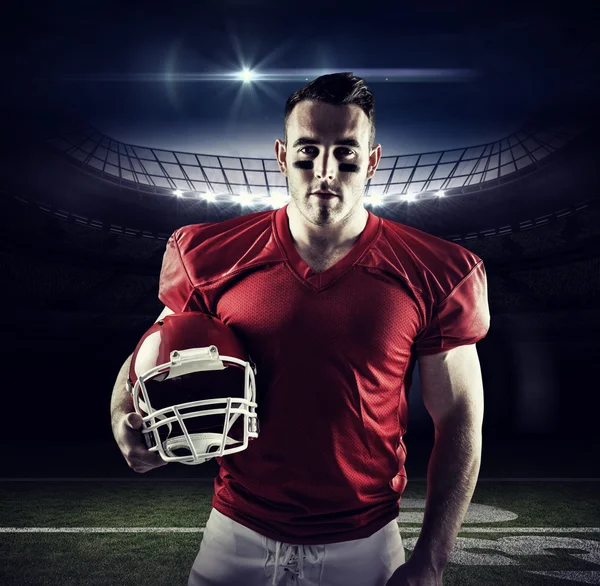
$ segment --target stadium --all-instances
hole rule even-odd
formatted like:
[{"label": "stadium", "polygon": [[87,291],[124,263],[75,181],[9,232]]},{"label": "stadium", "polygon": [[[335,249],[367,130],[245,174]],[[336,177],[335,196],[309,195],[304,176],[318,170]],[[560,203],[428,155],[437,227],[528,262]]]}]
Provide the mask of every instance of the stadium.
[{"label": "stadium", "polygon": [[[0,174],[4,323],[7,334],[4,388],[9,404],[3,423],[3,465],[0,480],[0,584],[9,585],[173,585],[185,583],[210,511],[217,464],[213,460],[199,467],[170,465],[140,476],[127,467],[112,436],[109,418],[110,394],[118,369],[163,308],[156,294],[167,238],[179,227],[198,223],[217,222],[260,211],[278,209],[290,202],[288,184],[274,158],[175,150],[156,144],[130,144],[77,117],[18,117],[6,123]],[[492,327],[478,344],[485,394],[483,455],[478,484],[444,577],[444,585],[535,585],[600,584],[600,469],[597,403],[600,375],[597,341],[600,330],[600,202],[598,178],[598,119],[595,107],[548,110],[495,140],[421,152],[385,152],[375,175],[365,186],[365,205],[374,214],[418,229],[466,248],[485,261]],[[434,439],[433,425],[421,398],[418,370],[409,398],[409,430],[406,436],[408,486],[402,498],[398,522],[408,557],[418,537],[425,507],[427,466]]]}]

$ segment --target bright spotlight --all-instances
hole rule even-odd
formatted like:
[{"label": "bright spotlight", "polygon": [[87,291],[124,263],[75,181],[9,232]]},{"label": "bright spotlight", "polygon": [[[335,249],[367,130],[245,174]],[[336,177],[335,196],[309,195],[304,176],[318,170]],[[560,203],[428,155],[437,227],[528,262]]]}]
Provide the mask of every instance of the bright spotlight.
[{"label": "bright spotlight", "polygon": [[216,201],[216,197],[214,193],[209,192],[205,192],[207,193],[202,194],[202,197],[205,201],[210,202],[214,202]]},{"label": "bright spotlight", "polygon": [[282,207],[287,203],[289,199],[288,196],[280,194],[276,194],[278,195],[271,195],[270,197],[270,201],[272,208],[277,209],[278,209]]},{"label": "bright spotlight", "polygon": [[249,71],[251,70],[245,68],[241,73],[240,76],[242,80],[246,83],[251,82],[254,76],[252,71]]},{"label": "bright spotlight", "polygon": [[441,190],[440,190],[435,193],[436,196],[441,197],[445,196],[445,191]]},{"label": "bright spotlight", "polygon": [[183,194],[184,193],[180,190],[178,189],[173,191],[173,194],[179,197],[181,197]]},{"label": "bright spotlight", "polygon": [[407,193],[401,198],[405,201],[412,202],[410,201],[415,201],[416,197],[414,193]]},{"label": "bright spotlight", "polygon": [[381,195],[377,194],[373,194],[369,196],[365,196],[365,202],[374,206],[380,205],[382,203],[383,199]]},{"label": "bright spotlight", "polygon": [[252,205],[253,200],[254,196],[246,191],[241,191],[238,196],[238,201],[242,206],[246,205],[247,206]]}]

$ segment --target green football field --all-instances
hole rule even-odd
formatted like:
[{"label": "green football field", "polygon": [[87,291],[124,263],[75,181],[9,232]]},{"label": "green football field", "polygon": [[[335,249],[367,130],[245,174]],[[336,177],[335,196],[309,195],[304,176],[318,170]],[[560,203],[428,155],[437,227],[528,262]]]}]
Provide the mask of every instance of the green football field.
[{"label": "green football field", "polygon": [[[189,569],[195,557],[211,507],[212,483],[196,481],[89,481],[0,481],[0,585],[78,585],[134,585],[157,586],[186,585]],[[479,482],[444,578],[445,585],[547,585],[600,584],[600,481],[496,482]],[[410,481],[402,501],[399,523],[408,558],[417,538],[423,513],[425,482]]]}]

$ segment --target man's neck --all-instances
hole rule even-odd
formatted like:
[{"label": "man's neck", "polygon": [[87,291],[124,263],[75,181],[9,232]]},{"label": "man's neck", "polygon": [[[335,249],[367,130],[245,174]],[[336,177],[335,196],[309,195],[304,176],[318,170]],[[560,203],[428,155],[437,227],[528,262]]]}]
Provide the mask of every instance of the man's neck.
[{"label": "man's neck", "polygon": [[356,241],[365,228],[368,218],[368,211],[362,206],[358,206],[354,213],[342,222],[331,226],[318,226],[310,223],[306,220],[293,203],[290,203],[287,208],[288,223],[293,242],[296,248],[326,252],[351,247]]}]

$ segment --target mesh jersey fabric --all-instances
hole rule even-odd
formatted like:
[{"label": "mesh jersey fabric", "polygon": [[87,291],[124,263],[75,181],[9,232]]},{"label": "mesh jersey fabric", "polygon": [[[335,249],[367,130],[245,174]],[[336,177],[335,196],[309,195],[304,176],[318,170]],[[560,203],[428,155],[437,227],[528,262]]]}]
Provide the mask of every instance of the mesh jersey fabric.
[{"label": "mesh jersey fabric", "polygon": [[159,299],[174,312],[202,311],[218,317],[237,332],[257,367],[257,397],[260,434],[245,451],[218,459],[220,468],[214,483],[213,505],[218,511],[271,539],[296,544],[323,544],[369,537],[399,514],[399,501],[406,485],[404,436],[407,424],[407,401],[414,365],[419,356],[444,352],[460,345],[473,344],[486,336],[490,321],[485,270],[481,259],[463,247],[418,230],[368,213],[367,225],[348,254],[327,270],[317,274],[300,258],[290,235],[286,206],[275,211],[258,212],[220,222],[184,226],[173,233],[166,246],[159,284]]}]

